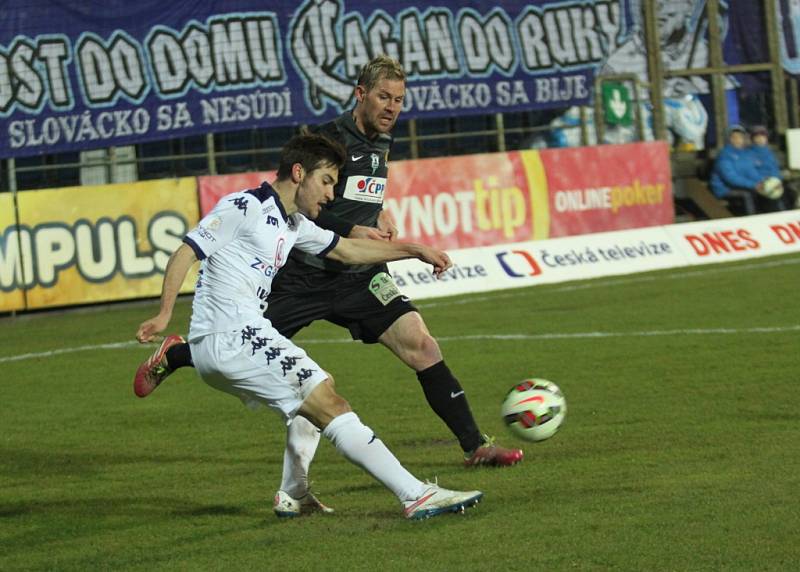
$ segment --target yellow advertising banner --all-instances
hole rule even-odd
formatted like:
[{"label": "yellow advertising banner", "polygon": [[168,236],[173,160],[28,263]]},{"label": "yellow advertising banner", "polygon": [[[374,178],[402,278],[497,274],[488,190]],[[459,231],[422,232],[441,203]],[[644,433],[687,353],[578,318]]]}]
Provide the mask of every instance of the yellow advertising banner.
[{"label": "yellow advertising banner", "polygon": [[23,275],[23,261],[30,253],[21,252],[20,245],[20,239],[15,218],[13,198],[12,193],[1,193],[0,198],[0,312],[9,312],[25,309],[25,303],[24,290],[19,286],[24,282]]},{"label": "yellow advertising banner", "polygon": [[[27,289],[27,305],[28,309],[158,296],[161,290],[163,275],[169,256],[180,244],[183,237],[199,220],[195,178],[182,178],[122,184],[76,187],[24,192],[18,195],[20,238],[18,250],[32,252],[33,267],[20,287]],[[192,291],[196,278],[194,270],[184,283],[182,291]]]}]

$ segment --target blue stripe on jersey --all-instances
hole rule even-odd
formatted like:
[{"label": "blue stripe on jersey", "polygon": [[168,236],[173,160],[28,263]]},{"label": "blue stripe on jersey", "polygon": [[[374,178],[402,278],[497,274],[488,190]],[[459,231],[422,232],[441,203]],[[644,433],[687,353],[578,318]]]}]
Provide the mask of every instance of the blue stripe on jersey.
[{"label": "blue stripe on jersey", "polygon": [[194,240],[187,236],[183,237],[183,243],[187,244],[194,252],[197,259],[199,260],[203,260],[206,258],[206,254],[202,250],[200,247]]},{"label": "blue stripe on jersey", "polygon": [[288,217],[279,196],[272,186],[265,182],[263,182],[259,188],[244,191],[247,193],[255,197],[262,203],[273,197],[280,211],[284,222],[288,221]]},{"label": "blue stripe on jersey", "polygon": [[335,248],[339,241],[340,236],[335,233],[332,242],[325,249],[316,255],[321,258],[324,258],[329,252]]}]

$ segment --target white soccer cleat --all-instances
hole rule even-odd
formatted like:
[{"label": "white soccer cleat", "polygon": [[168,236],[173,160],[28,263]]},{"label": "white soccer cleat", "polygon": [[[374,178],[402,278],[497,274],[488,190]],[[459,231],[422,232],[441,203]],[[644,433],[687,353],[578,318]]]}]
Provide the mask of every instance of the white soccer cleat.
[{"label": "white soccer cleat", "polygon": [[466,509],[477,504],[484,494],[480,491],[454,491],[442,488],[435,484],[428,484],[432,485],[417,499],[403,502],[405,518],[415,520],[426,519],[430,517],[449,512],[462,512]]},{"label": "white soccer cleat", "polygon": [[279,490],[275,493],[273,510],[278,517],[283,518],[287,518],[310,514],[317,512],[325,514],[329,514],[334,513],[334,509],[330,508],[319,501],[314,494],[309,491],[306,495],[298,499],[292,497],[283,490]]}]

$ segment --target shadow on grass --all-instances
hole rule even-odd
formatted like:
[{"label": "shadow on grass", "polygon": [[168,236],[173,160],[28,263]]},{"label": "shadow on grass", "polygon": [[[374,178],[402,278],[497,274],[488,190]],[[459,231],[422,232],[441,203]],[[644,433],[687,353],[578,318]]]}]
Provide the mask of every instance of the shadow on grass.
[{"label": "shadow on grass", "polygon": [[411,437],[413,438],[407,438],[395,439],[396,443],[393,443],[397,446],[425,448],[434,447],[449,448],[453,449],[455,455],[457,455],[459,451],[458,441],[454,439],[443,439],[417,438]]},{"label": "shadow on grass", "polygon": [[[0,448],[0,458],[4,459],[0,466],[0,475],[11,477],[20,477],[31,476],[30,480],[45,476],[87,476],[102,472],[105,468],[120,465],[135,464],[144,465],[148,464],[159,465],[178,463],[217,464],[223,462],[228,465],[236,463],[236,459],[224,458],[217,456],[203,456],[195,454],[164,454],[148,452],[142,453],[115,453],[84,451],[41,451],[30,449],[16,449]],[[248,463],[253,461],[248,459]]]},{"label": "shadow on grass", "polygon": [[[202,546],[209,542],[215,543],[263,528],[265,509],[239,505],[207,504],[166,497],[136,498],[96,498],[80,500],[48,501],[21,501],[17,503],[0,505],[0,529],[5,528],[11,533],[0,535],[9,548],[4,555],[11,564],[24,562],[20,569],[69,569],[80,570],[99,569],[110,570],[127,568],[134,561],[142,570],[152,565],[159,569],[169,569],[175,561],[189,558],[186,554],[187,547]],[[52,552],[42,551],[42,546],[53,546]],[[147,548],[138,542],[131,539],[143,541]],[[4,568],[0,557],[0,570]]]},{"label": "shadow on grass", "polygon": [[181,517],[232,516],[260,517],[264,510],[255,511],[240,505],[209,504],[195,503],[182,499],[167,497],[132,497],[128,498],[106,497],[96,498],[42,501],[36,500],[24,500],[0,504],[0,518],[9,519],[26,516],[43,517],[48,520],[61,519],[72,519],[84,517],[99,520],[109,517],[160,518],[172,516]]},{"label": "shadow on grass", "polygon": [[248,510],[241,506],[221,505],[205,505],[207,506],[185,507],[174,509],[171,513],[177,516],[186,516],[190,517],[195,516],[241,516],[256,517],[264,511],[259,509],[258,513]]}]

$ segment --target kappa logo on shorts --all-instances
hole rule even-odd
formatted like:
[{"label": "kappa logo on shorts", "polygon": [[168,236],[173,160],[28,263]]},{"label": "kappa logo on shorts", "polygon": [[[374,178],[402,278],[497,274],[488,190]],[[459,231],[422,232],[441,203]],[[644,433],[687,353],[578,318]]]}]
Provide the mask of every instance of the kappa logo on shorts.
[{"label": "kappa logo on shorts", "polygon": [[251,340],[261,328],[257,328],[249,326],[247,326],[241,330],[241,345],[244,345],[246,342]]},{"label": "kappa logo on shorts", "polygon": [[266,346],[268,342],[272,340],[271,338],[261,337],[257,337],[251,341],[252,352],[251,355],[255,355],[256,352]]},{"label": "kappa logo on shorts", "polygon": [[370,291],[384,306],[389,304],[393,299],[402,296],[390,275],[384,271],[375,275],[371,280],[369,286]]},{"label": "kappa logo on shorts", "polygon": [[281,352],[287,348],[281,347],[270,347],[264,354],[267,360],[268,365],[275,359],[281,355]]},{"label": "kappa logo on shorts", "polygon": [[282,371],[284,376],[292,369],[300,358],[298,357],[290,357],[283,358],[280,363],[282,367]]},{"label": "kappa logo on shorts", "polygon": [[316,370],[313,369],[301,368],[297,375],[297,379],[300,384],[310,378]]}]

